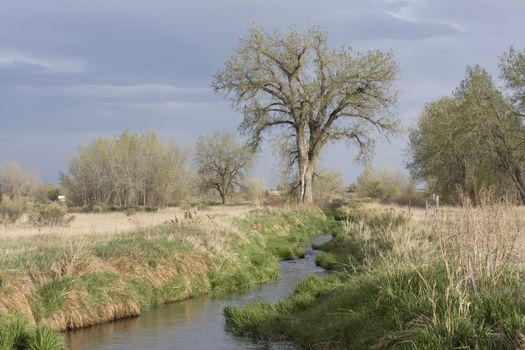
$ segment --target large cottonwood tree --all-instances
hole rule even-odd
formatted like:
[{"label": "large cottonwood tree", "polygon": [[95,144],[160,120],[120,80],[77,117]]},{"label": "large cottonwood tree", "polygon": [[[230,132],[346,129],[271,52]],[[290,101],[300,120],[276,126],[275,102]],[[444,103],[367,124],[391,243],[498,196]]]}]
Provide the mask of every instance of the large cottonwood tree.
[{"label": "large cottonwood tree", "polygon": [[330,142],[345,140],[357,145],[359,149],[356,159],[362,159],[373,150],[374,138],[377,134],[389,135],[397,131],[399,125],[390,110],[397,97],[392,84],[398,72],[391,53],[377,50],[360,53],[349,47],[330,49],[327,45],[327,33],[315,26],[303,34],[291,27],[286,33],[277,32],[270,34],[255,26],[251,26],[249,35],[241,40],[236,53],[226,62],[225,67],[216,74],[212,86],[216,92],[231,98],[233,106],[245,114],[240,128],[249,138],[252,145],[258,148],[265,133],[277,132],[287,153],[289,164],[295,167],[297,176],[297,193],[299,202],[313,202],[312,188],[314,172],[322,150]]}]

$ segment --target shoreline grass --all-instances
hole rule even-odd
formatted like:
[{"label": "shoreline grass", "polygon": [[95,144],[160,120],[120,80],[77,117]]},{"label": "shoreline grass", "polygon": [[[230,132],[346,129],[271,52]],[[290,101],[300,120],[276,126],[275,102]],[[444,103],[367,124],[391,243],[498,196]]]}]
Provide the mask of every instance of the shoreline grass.
[{"label": "shoreline grass", "polygon": [[320,246],[326,253],[318,257],[318,263],[340,272],[330,279],[310,278],[300,284],[293,295],[278,304],[261,303],[251,304],[244,308],[229,307],[225,309],[226,324],[234,333],[262,340],[290,340],[307,349],[509,349],[525,348],[525,277],[515,244],[521,226],[518,216],[508,204],[487,201],[475,208],[467,201],[462,208],[442,213],[426,225],[415,224],[390,212],[364,211],[358,208],[344,218],[346,229],[336,235],[332,241]]},{"label": "shoreline grass", "polygon": [[30,325],[44,326],[57,331],[81,328],[126,317],[138,316],[142,312],[164,303],[169,303],[212,292],[227,292],[260,284],[279,278],[279,261],[298,257],[304,254],[304,245],[313,235],[325,232],[329,221],[319,210],[303,211],[256,210],[237,218],[220,216],[195,218],[187,221],[175,221],[129,233],[103,238],[54,240],[43,237],[26,242],[13,243],[3,249],[0,255],[0,307],[4,314],[20,313]]}]

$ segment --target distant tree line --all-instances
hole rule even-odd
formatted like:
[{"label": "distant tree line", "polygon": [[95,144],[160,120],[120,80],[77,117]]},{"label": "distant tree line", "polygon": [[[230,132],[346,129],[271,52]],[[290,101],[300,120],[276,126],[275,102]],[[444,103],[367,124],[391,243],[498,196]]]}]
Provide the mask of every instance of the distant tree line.
[{"label": "distant tree line", "polygon": [[22,166],[15,162],[5,162],[0,165],[0,202],[3,197],[7,197],[10,199],[14,199],[18,197],[30,197],[36,192],[38,180],[36,174],[29,169]]},{"label": "distant tree line", "polygon": [[416,126],[409,134],[411,159],[408,166],[414,177],[426,181],[431,191],[441,194],[442,198],[450,203],[458,200],[458,188],[467,193],[475,202],[478,193],[483,188],[488,188],[500,195],[516,199],[525,204],[525,130],[524,122],[525,112],[525,51],[520,52],[512,48],[499,59],[499,78],[496,82],[481,66],[467,67],[466,76],[451,96],[441,98],[428,104],[419,118]]}]

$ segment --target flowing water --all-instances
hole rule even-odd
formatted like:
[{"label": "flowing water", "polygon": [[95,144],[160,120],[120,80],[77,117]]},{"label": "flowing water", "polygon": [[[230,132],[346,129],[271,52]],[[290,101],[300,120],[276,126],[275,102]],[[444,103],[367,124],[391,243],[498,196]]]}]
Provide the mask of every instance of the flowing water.
[{"label": "flowing water", "polygon": [[[281,262],[281,279],[267,284],[261,287],[251,289],[232,294],[217,296],[203,296],[172,304],[164,305],[144,313],[140,317],[122,320],[93,327],[70,332],[66,334],[66,343],[69,349],[76,350],[129,350],[156,349],[201,350],[215,349],[220,350],[251,349],[296,349],[292,343],[255,344],[248,339],[237,337],[225,328],[223,313],[224,307],[232,305],[241,307],[252,302],[262,300],[274,302],[284,299],[293,291],[298,283],[311,274],[326,274],[325,270],[315,265],[315,256],[320,252],[308,249],[304,259],[293,261]],[[330,239],[329,234],[315,238],[312,242],[321,243]]]}]

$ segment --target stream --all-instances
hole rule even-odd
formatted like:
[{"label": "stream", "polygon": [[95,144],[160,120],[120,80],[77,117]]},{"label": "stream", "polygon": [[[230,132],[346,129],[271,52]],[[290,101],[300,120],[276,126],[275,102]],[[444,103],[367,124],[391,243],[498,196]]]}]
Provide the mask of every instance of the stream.
[{"label": "stream", "polygon": [[[325,270],[315,265],[315,256],[321,252],[312,249],[310,243],[304,259],[280,262],[281,279],[261,286],[224,295],[212,295],[202,296],[171,304],[162,305],[154,309],[143,313],[140,317],[121,320],[66,333],[65,338],[68,349],[75,350],[173,349],[180,350],[205,350],[212,349],[225,350],[248,349],[256,350],[263,349],[281,350],[286,349],[297,349],[293,344],[285,343],[257,344],[246,338],[237,337],[226,329],[223,314],[224,307],[233,305],[241,307],[252,302],[262,300],[276,302],[285,298],[293,292],[297,284],[312,274],[327,274]],[[322,243],[331,239],[331,235],[323,235],[315,238],[310,242]]]}]

